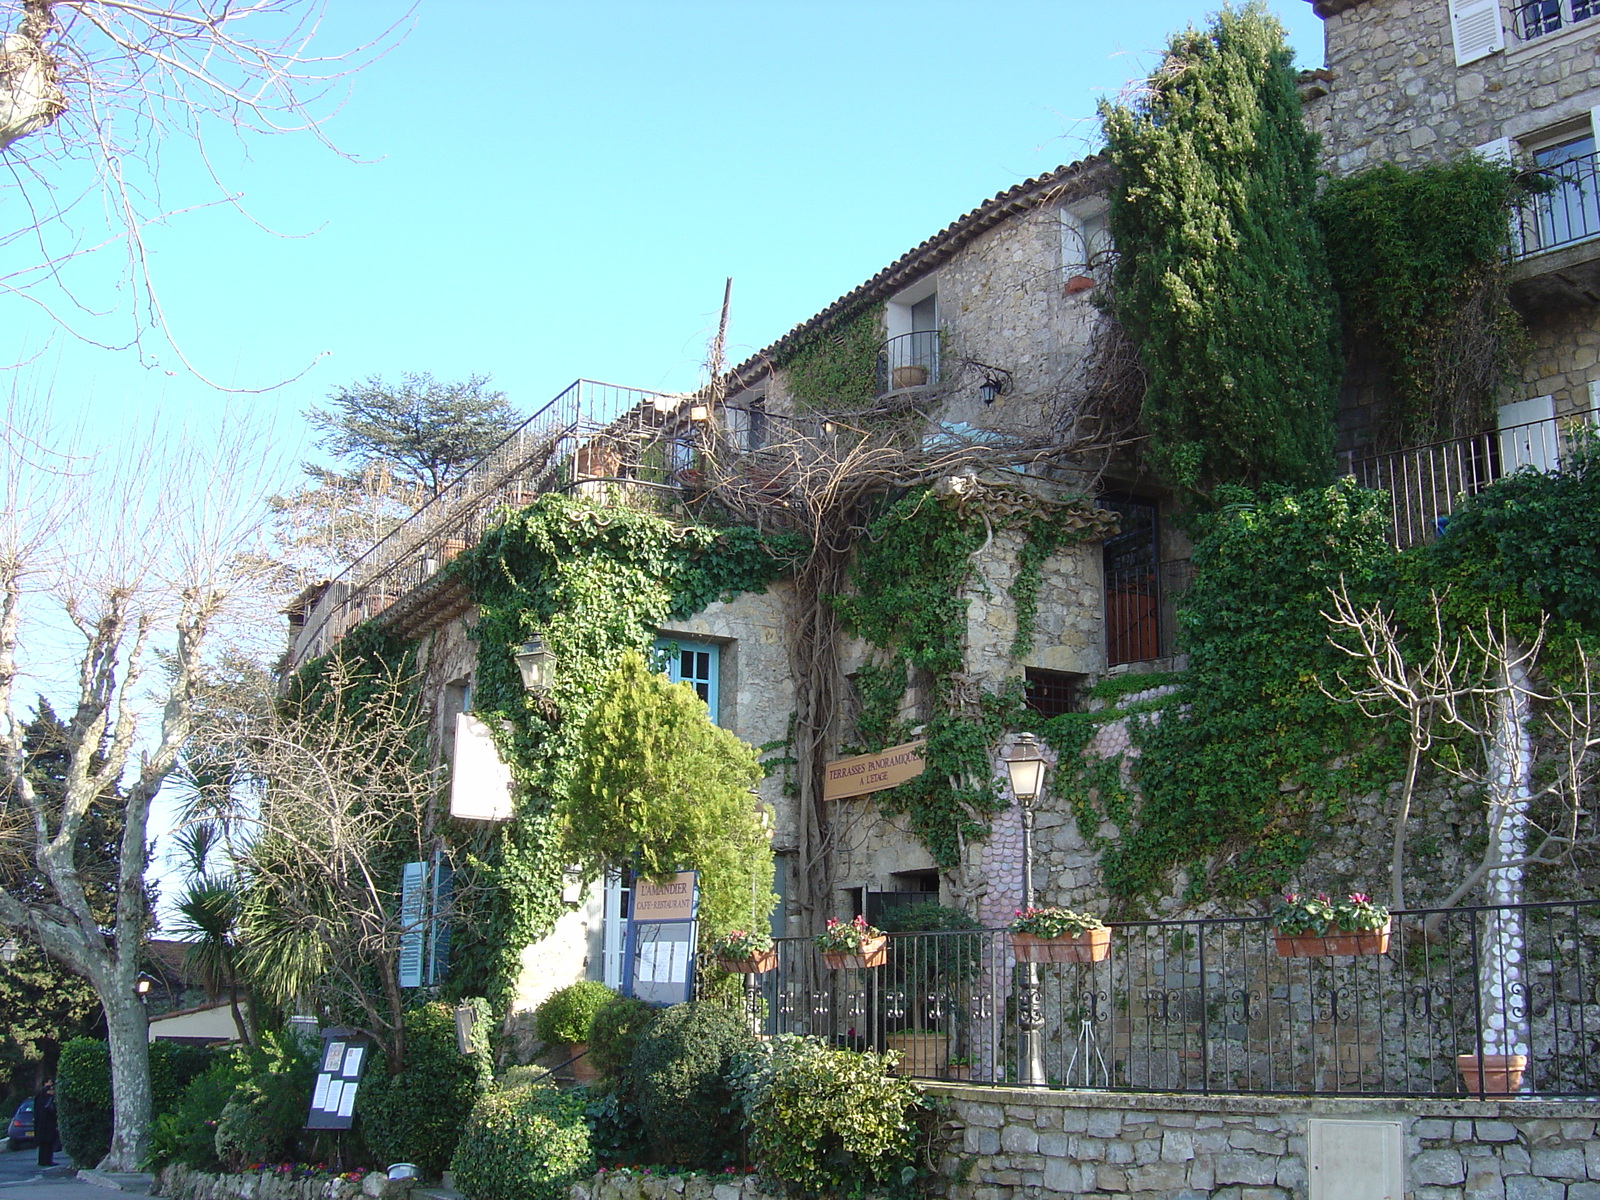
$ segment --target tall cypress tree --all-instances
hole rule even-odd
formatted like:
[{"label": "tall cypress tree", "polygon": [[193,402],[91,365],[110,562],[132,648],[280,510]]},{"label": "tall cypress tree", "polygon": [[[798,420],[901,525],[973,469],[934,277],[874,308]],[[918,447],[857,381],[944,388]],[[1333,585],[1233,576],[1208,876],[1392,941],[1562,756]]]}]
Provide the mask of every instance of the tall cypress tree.
[{"label": "tall cypress tree", "polygon": [[1205,491],[1219,482],[1317,483],[1332,473],[1333,412],[1339,373],[1333,293],[1319,230],[1312,213],[1316,176],[1316,137],[1305,129],[1283,28],[1260,3],[1222,10],[1207,30],[1178,33],[1139,97],[1129,104],[1101,104],[1102,123],[1118,179],[1112,194],[1111,228],[1118,251],[1114,304],[1116,315],[1138,344],[1149,379],[1142,413],[1155,467],[1172,483]]}]

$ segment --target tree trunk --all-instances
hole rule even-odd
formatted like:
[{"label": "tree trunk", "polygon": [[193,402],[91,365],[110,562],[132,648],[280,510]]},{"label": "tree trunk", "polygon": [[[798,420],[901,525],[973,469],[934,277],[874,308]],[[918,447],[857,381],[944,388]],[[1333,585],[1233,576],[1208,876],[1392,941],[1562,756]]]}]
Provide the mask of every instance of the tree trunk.
[{"label": "tree trunk", "polygon": [[[1480,1027],[1484,1053],[1509,1056],[1528,1053],[1527,998],[1524,975],[1525,940],[1520,911],[1512,907],[1524,902],[1523,869],[1520,865],[1495,866],[1485,878],[1486,903],[1499,907],[1485,913],[1479,969]],[[1499,700],[1494,709],[1495,735],[1489,752],[1489,819],[1490,853],[1495,864],[1518,864],[1527,853],[1527,822],[1533,754],[1526,670],[1508,648],[1507,663],[1502,669]]]},{"label": "tree trunk", "polygon": [[126,995],[100,994],[106,1017],[112,1074],[113,1118],[111,1149],[99,1166],[102,1170],[131,1172],[140,1170],[152,1115],[152,1097],[148,1039],[148,1017],[144,1002],[128,990]]}]

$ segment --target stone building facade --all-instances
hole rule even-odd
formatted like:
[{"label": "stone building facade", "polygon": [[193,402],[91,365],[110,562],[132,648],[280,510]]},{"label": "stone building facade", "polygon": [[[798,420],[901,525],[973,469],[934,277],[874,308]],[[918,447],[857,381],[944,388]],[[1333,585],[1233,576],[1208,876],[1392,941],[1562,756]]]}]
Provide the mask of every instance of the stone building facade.
[{"label": "stone building facade", "polygon": [[[1474,153],[1550,173],[1556,188],[1531,202],[1515,222],[1516,260],[1510,271],[1512,299],[1527,320],[1534,348],[1520,382],[1503,398],[1497,425],[1500,430],[1594,412],[1600,399],[1600,178],[1596,174],[1596,123],[1600,116],[1600,22],[1581,0],[1311,0],[1324,25],[1326,66],[1308,81],[1307,123],[1321,136],[1325,167],[1336,176],[1387,162],[1411,168]],[[1542,466],[1560,451],[1550,433],[1532,430],[1522,458]],[[1343,448],[1360,454],[1364,439],[1358,422],[1344,429]],[[1518,464],[1508,433],[1503,456]]]}]

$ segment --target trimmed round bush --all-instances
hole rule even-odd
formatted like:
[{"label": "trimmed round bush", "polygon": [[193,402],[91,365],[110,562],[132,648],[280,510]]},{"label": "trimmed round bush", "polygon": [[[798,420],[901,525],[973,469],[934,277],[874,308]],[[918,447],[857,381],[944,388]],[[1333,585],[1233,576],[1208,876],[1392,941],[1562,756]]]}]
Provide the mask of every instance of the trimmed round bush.
[{"label": "trimmed round bush", "polygon": [[535,1031],[539,1041],[546,1045],[586,1043],[594,1016],[607,1004],[619,995],[600,981],[584,980],[560,989],[545,999],[535,1010]]},{"label": "trimmed round bush", "polygon": [[484,1095],[471,1112],[449,1165],[456,1187],[475,1200],[565,1200],[572,1183],[595,1168],[581,1094],[564,1093],[550,1087],[530,1086]]},{"label": "trimmed round bush", "polygon": [[441,1002],[432,1002],[409,1009],[404,1016],[405,1044],[403,1069],[396,1075],[386,1075],[381,1062],[373,1063],[358,1092],[357,1109],[365,1141],[380,1163],[412,1162],[430,1177],[438,1177],[450,1162],[464,1123],[492,1080],[492,1064],[486,1047],[464,1056],[458,1053],[453,1008]]},{"label": "trimmed round bush", "polygon": [[692,1167],[718,1167],[734,1158],[739,1142],[739,1122],[728,1077],[735,1060],[755,1042],[741,1015],[711,1003],[693,1002],[666,1008],[638,1036],[631,1069],[639,1113],[659,1162]]},{"label": "trimmed round bush", "polygon": [[915,1172],[916,1122],[920,1107],[917,1090],[909,1080],[889,1075],[884,1055],[797,1046],[799,1052],[774,1056],[770,1076],[757,1084],[748,1125],[752,1153],[761,1176],[781,1183],[795,1197],[858,1196],[908,1183],[907,1171]]},{"label": "trimmed round bush", "polygon": [[639,1035],[653,1021],[660,1010],[640,1000],[618,996],[598,1010],[591,1023],[587,1039],[589,1060],[610,1090],[632,1091],[623,1084],[630,1068]]}]

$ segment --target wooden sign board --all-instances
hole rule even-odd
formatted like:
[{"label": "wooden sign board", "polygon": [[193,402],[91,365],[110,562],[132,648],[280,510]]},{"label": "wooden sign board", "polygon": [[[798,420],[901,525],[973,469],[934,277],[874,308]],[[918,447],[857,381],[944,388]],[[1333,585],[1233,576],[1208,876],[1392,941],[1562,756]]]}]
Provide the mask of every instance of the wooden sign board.
[{"label": "wooden sign board", "polygon": [[633,893],[632,919],[638,922],[688,921],[695,918],[695,872],[680,872],[670,883],[658,884],[643,880],[637,881]]},{"label": "wooden sign board", "polygon": [[825,765],[824,800],[832,800],[851,798],[896,786],[922,774],[925,768],[924,752],[926,740],[919,740],[872,754],[860,755],[830,762]]}]

